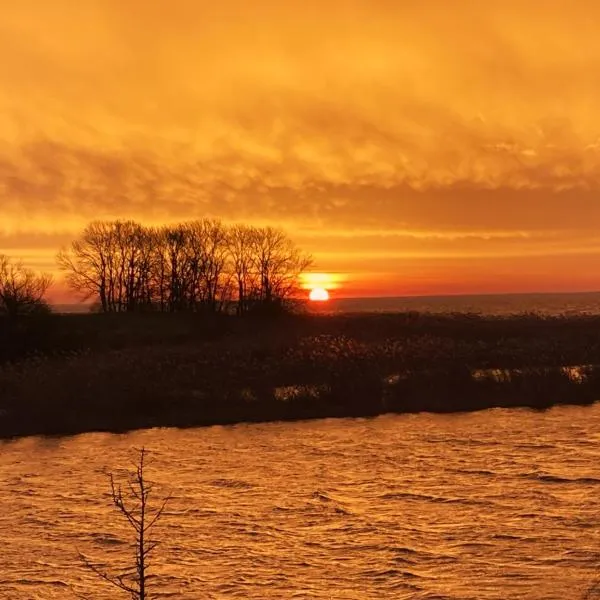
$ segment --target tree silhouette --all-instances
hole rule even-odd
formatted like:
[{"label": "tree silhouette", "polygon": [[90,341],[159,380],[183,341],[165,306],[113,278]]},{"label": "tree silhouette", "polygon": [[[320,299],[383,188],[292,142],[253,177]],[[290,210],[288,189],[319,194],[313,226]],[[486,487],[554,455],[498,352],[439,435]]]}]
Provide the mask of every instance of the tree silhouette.
[{"label": "tree silhouette", "polygon": [[51,275],[39,274],[24,266],[22,262],[15,262],[5,255],[0,254],[0,313],[12,318],[22,315],[44,312],[49,312],[49,307],[45,299],[45,295],[52,283]]},{"label": "tree silhouette", "polygon": [[112,501],[115,507],[126,520],[135,537],[132,545],[134,549],[134,562],[120,574],[111,574],[103,570],[96,564],[80,553],[79,555],[85,566],[105,581],[113,586],[130,595],[132,600],[147,600],[151,598],[148,591],[149,565],[149,557],[160,543],[151,537],[153,528],[162,516],[167,503],[171,497],[164,498],[159,503],[158,507],[153,510],[150,505],[150,498],[153,491],[153,485],[146,479],[144,470],[147,451],[143,448],[139,451],[139,459],[135,471],[128,473],[124,493],[122,484],[116,482],[113,475],[109,474]]},{"label": "tree silhouette", "polygon": [[238,314],[244,314],[252,307],[280,305],[297,292],[299,274],[311,264],[310,257],[302,253],[283,231],[271,227],[259,228],[242,225],[228,227],[217,220],[206,219],[197,221],[154,228],[147,228],[130,221],[92,222],[69,247],[61,251],[57,258],[59,266],[65,272],[68,285],[84,299],[95,298],[104,312],[130,312],[144,310],[155,310],[168,312],[199,311],[220,312],[232,301],[236,303]]}]

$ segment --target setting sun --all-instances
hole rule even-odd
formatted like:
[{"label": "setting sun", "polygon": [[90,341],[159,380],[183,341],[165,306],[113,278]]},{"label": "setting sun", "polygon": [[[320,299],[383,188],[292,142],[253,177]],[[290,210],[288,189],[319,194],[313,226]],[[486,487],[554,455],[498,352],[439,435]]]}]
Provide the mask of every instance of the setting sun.
[{"label": "setting sun", "polygon": [[310,291],[309,296],[310,301],[319,302],[329,301],[329,292],[324,288],[315,288]]},{"label": "setting sun", "polygon": [[345,274],[328,272],[305,272],[300,275],[300,287],[308,292],[310,300],[329,300],[329,291],[334,290],[339,291],[346,278]]}]

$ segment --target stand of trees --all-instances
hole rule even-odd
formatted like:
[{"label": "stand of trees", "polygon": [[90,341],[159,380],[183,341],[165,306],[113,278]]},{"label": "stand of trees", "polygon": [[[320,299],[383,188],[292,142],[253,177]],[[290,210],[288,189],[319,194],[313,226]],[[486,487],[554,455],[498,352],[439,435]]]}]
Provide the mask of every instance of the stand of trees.
[{"label": "stand of trees", "polygon": [[20,262],[14,261],[7,256],[0,254],[0,316],[4,315],[10,318],[14,318],[23,315],[36,314],[49,312],[49,307],[45,300],[45,295],[53,280],[50,275],[40,274],[26,267]]},{"label": "stand of trees", "polygon": [[279,307],[294,295],[298,287],[298,277],[311,263],[310,257],[302,253],[283,231],[270,227],[261,228],[243,225],[229,227],[217,220],[206,219],[198,221],[161,227],[145,227],[133,221],[92,222],[68,248],[60,252],[57,258],[59,266],[65,273],[69,286],[84,299],[95,299],[103,312],[129,312],[152,310],[167,312],[186,311],[201,311],[220,312],[234,305],[239,315],[253,310]]}]

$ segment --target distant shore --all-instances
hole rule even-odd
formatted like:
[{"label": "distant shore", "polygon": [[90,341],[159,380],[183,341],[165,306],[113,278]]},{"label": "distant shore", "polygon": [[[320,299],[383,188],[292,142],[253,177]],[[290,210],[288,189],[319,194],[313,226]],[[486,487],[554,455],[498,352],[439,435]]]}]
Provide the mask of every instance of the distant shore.
[{"label": "distant shore", "polygon": [[[430,295],[359,297],[339,297],[333,292],[331,300],[318,308],[318,312],[326,312],[331,314],[352,313],[401,313],[413,311],[424,313],[464,313],[468,312],[491,315],[509,315],[517,313],[536,313],[546,315],[557,315],[566,314],[573,315],[590,313],[600,314],[600,291],[580,291],[578,292],[531,292],[509,293]],[[69,314],[90,312],[91,304],[73,303],[71,304],[57,304],[52,307],[56,312]]]},{"label": "distant shore", "polygon": [[192,427],[222,424],[335,417],[364,417],[388,413],[472,411],[495,407],[525,407],[544,409],[559,404],[591,404],[600,398],[600,315],[552,316],[528,315],[494,316],[405,312],[393,314],[290,315],[267,319],[244,319],[190,315],[58,315],[14,323],[0,322],[0,438],[34,435],[65,435],[93,431],[122,431],[152,427]]}]

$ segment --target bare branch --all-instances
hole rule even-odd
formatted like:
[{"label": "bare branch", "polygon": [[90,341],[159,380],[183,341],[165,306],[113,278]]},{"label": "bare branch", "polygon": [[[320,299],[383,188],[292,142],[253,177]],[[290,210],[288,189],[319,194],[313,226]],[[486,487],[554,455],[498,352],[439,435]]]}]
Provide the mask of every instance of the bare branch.
[{"label": "bare branch", "polygon": [[148,572],[149,564],[148,558],[159,545],[159,541],[149,538],[147,534],[162,517],[170,496],[163,499],[158,509],[151,514],[148,503],[154,486],[146,480],[144,471],[146,451],[143,447],[139,452],[139,459],[135,472],[128,474],[128,495],[124,497],[122,485],[116,483],[114,476],[110,473],[109,478],[112,502],[115,507],[125,518],[135,533],[135,538],[133,543],[135,560],[133,565],[119,575],[111,575],[86,558],[83,554],[79,553],[79,558],[86,567],[103,580],[117,588],[129,594],[133,600],[149,600],[147,589],[147,583],[150,577]]},{"label": "bare branch", "polygon": [[103,571],[96,565],[90,561],[81,553],[79,553],[79,558],[85,566],[103,580],[124,591],[131,594],[133,598],[139,598],[139,590],[132,586],[125,583],[123,575],[116,576],[112,576]]}]

